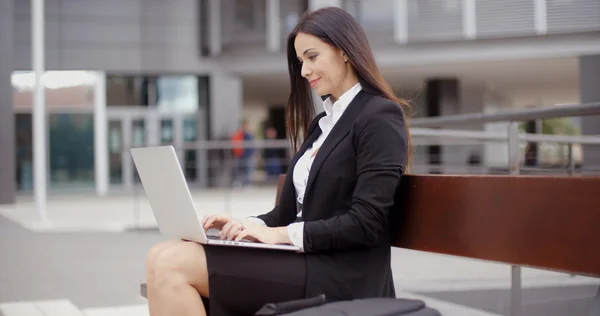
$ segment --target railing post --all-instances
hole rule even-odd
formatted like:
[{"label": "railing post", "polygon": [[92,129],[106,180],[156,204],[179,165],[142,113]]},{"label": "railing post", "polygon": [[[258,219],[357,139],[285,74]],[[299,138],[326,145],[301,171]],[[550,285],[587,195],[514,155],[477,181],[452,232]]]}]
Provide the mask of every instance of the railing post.
[{"label": "railing post", "polygon": [[508,146],[509,159],[508,164],[509,174],[514,175],[518,175],[520,172],[520,158],[519,137],[518,122],[513,121],[509,123],[508,134]]},{"label": "railing post", "polygon": [[231,200],[232,194],[236,173],[234,170],[235,166],[234,165],[232,149],[227,148],[225,151],[225,170],[227,186],[225,190],[224,198],[225,208],[225,213],[231,216],[232,215],[231,204]]},{"label": "railing post", "polygon": [[592,307],[589,316],[596,316],[600,315],[600,286],[597,291],[596,295],[593,300],[592,305]]},{"label": "railing post", "polygon": [[568,143],[568,162],[569,164],[568,169],[568,173],[571,177],[574,173],[575,169],[575,161],[574,154],[573,143]]},{"label": "railing post", "polygon": [[[508,167],[510,175],[518,175],[520,172],[520,156],[519,135],[518,122],[512,121],[509,123],[508,134],[508,151],[509,155]],[[511,268],[511,316],[521,316],[522,312],[522,299],[521,276],[521,267],[512,265]]]}]

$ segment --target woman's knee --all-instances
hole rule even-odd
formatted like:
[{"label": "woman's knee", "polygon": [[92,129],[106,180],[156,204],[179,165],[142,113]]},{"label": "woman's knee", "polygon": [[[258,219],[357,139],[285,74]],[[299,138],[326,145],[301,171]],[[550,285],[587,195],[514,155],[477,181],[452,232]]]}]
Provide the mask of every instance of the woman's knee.
[{"label": "woman's knee", "polygon": [[161,252],[170,247],[177,244],[183,241],[179,241],[169,240],[171,241],[167,241],[156,244],[150,248],[150,249],[147,254],[146,261],[146,266],[147,272],[150,272],[154,270],[157,261]]},{"label": "woman's knee", "polygon": [[202,245],[192,242],[180,242],[163,248],[157,252],[155,259],[153,262],[154,276],[157,282],[184,282],[195,285],[204,282],[207,277],[206,262],[206,257]]}]

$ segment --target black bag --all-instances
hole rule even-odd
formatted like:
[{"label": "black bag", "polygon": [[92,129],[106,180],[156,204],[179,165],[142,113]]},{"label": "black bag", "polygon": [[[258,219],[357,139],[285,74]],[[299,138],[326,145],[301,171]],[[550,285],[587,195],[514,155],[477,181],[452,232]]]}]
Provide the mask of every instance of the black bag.
[{"label": "black bag", "polygon": [[259,311],[254,314],[256,316],[267,316],[282,315],[293,312],[325,304],[326,300],[325,295],[319,295],[319,296],[311,298],[290,301],[279,303],[270,303],[263,306]]},{"label": "black bag", "polygon": [[442,316],[437,310],[427,307],[425,303],[421,300],[395,298],[376,298],[334,302],[325,304],[325,296],[314,298],[275,304],[268,304],[255,315],[259,315],[312,316]]}]

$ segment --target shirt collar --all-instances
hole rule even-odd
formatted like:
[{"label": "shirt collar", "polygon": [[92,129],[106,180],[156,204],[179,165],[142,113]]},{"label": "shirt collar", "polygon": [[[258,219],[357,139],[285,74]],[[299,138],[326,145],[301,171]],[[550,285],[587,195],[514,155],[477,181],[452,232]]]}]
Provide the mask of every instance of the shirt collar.
[{"label": "shirt collar", "polygon": [[360,82],[342,94],[338,100],[332,103],[332,97],[330,96],[323,102],[323,106],[327,116],[333,115],[333,107],[339,107],[340,115],[344,112],[354,98],[362,89]]}]

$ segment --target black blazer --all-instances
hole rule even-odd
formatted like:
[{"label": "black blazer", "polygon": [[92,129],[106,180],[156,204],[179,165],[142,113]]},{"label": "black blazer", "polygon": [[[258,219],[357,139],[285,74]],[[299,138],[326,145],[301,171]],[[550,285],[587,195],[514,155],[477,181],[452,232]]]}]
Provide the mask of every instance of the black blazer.
[{"label": "black blazer", "polygon": [[[390,261],[391,257],[390,211],[394,201],[395,192],[406,164],[407,148],[407,135],[400,105],[362,89],[349,105],[317,153],[310,171],[303,203],[304,242],[307,264],[307,274],[306,293],[307,297],[325,294],[330,301],[372,297],[395,297]],[[323,111],[310,123],[305,141],[291,161],[280,197],[280,203],[269,213],[258,216],[270,227],[286,226],[295,221],[297,214],[296,195],[292,177],[295,164],[321,133],[317,122],[325,115]]]}]

